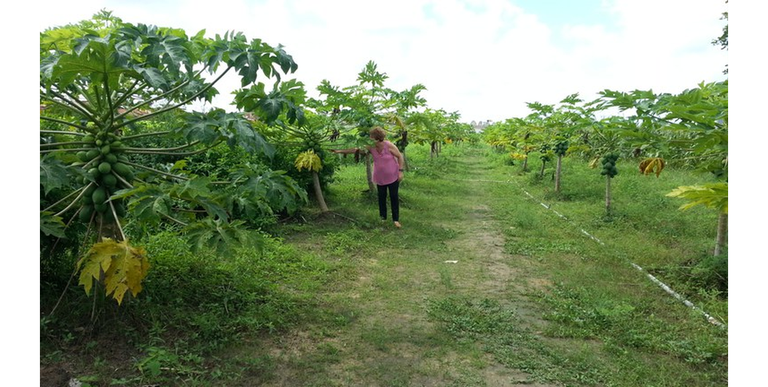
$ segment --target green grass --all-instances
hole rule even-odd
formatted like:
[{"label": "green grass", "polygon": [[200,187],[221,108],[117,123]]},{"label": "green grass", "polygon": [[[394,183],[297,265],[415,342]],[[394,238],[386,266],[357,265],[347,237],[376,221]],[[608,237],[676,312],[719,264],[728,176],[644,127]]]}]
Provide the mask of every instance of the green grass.
[{"label": "green grass", "polygon": [[[629,162],[619,162],[620,173],[613,182],[614,206],[610,218],[604,213],[604,179],[582,161],[566,158],[561,195],[552,193],[552,181],[533,177],[539,166],[533,159],[526,175],[486,147],[446,146],[439,158],[429,159],[428,148],[412,145],[406,150],[411,167],[401,185],[401,230],[379,220],[375,194],[368,193],[364,166],[343,161],[326,193],[330,214],[310,208],[276,227],[279,236],[263,255],[248,253],[222,260],[207,256],[191,257],[171,240],[158,241],[165,247],[139,304],[151,312],[153,324],[129,334],[139,351],[143,371],[109,375],[109,360],[71,351],[62,345],[44,352],[48,362],[79,358],[79,375],[94,375],[105,384],[118,377],[145,384],[233,386],[365,386],[483,386],[537,383],[574,386],[718,386],[727,384],[727,332],[704,321],[702,316],[668,295],[629,264],[636,262],[709,313],[727,322],[727,294],[710,277],[708,251],[714,242],[715,215],[703,210],[678,211],[679,202],[663,195],[679,185],[691,185],[705,178],[689,171],[666,169],[660,178],[638,175]],[[603,245],[584,235],[583,230],[602,240]],[[192,329],[195,334],[181,335],[182,329]]]}]

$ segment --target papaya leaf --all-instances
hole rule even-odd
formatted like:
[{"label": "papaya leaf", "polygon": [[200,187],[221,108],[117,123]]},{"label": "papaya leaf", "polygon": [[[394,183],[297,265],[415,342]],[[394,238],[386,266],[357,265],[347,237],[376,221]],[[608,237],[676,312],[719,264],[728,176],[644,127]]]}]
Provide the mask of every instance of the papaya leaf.
[{"label": "papaya leaf", "polygon": [[40,74],[42,79],[46,80],[50,80],[52,76],[55,67],[58,61],[59,57],[57,56],[49,56],[51,57],[42,58],[40,66]]},{"label": "papaya leaf", "polygon": [[102,242],[94,244],[84,256],[77,262],[77,267],[80,271],[79,284],[84,286],[86,294],[90,294],[90,290],[94,281],[101,282],[103,274],[108,270],[112,263],[112,256],[120,253],[120,247],[115,241],[108,238],[103,238]]},{"label": "papaya leaf", "polygon": [[106,78],[111,89],[117,89],[121,73],[129,72],[133,73],[131,70],[117,66],[116,53],[114,49],[105,38],[87,36],[79,40],[75,48],[75,53],[62,55],[52,73],[52,78],[59,81],[57,86],[62,89],[68,86],[79,77],[89,77],[93,83],[102,83]]},{"label": "papaya leaf", "polygon": [[238,184],[233,195],[233,204],[236,210],[244,211],[249,216],[256,214],[272,214],[283,209],[291,211],[298,207],[298,202],[307,203],[307,193],[296,182],[283,171],[267,171],[258,176],[252,171],[240,170],[233,173],[230,177],[239,181],[244,180],[242,184]]},{"label": "papaya leaf", "polygon": [[264,118],[266,123],[273,123],[279,116],[283,109],[283,105],[285,102],[283,96],[276,92],[272,92],[266,97],[258,101],[256,105],[261,112],[260,116]]},{"label": "papaya leaf", "polygon": [[298,66],[293,60],[292,56],[287,54],[283,49],[281,45],[278,45],[277,50],[276,48],[277,61],[281,68],[284,73],[294,72],[297,70]]},{"label": "papaya leaf", "polygon": [[237,248],[246,247],[261,249],[263,246],[263,238],[258,234],[250,230],[241,228],[243,221],[234,221],[229,223],[221,219],[207,218],[189,225],[183,230],[186,235],[194,251],[201,251],[205,249],[211,249],[216,251],[220,255],[231,253]]},{"label": "papaya leaf", "polygon": [[149,269],[149,264],[146,258],[146,252],[141,248],[135,248],[128,245],[127,241],[123,241],[118,244],[123,248],[121,252],[113,257],[113,261],[109,268],[105,273],[105,286],[106,294],[111,295],[120,305],[126,292],[129,290],[135,298],[142,289],[142,281]]},{"label": "papaya leaf", "polygon": [[296,159],[294,163],[296,167],[299,171],[306,169],[315,172],[319,172],[322,168],[322,163],[319,157],[315,154],[313,150],[309,150],[299,154]]},{"label": "papaya leaf", "polygon": [[235,100],[237,108],[246,111],[251,112],[256,110],[258,101],[266,97],[265,86],[262,82],[258,84],[250,86],[250,88],[237,91],[235,95]]},{"label": "papaya leaf", "polygon": [[45,211],[40,213],[40,228],[41,232],[48,236],[52,236],[60,238],[66,238],[65,234],[65,230],[66,226],[60,216],[53,216],[53,212]]},{"label": "papaya leaf", "polygon": [[149,45],[145,46],[141,53],[146,56],[148,64],[153,67],[162,67],[162,71],[168,72],[172,74],[178,74],[182,64],[188,64],[190,60],[183,45],[184,40],[178,37],[168,34],[148,34],[146,41]]},{"label": "papaya leaf", "polygon": [[69,175],[67,168],[60,160],[46,153],[40,160],[40,182],[44,189],[46,195],[52,190],[67,186],[70,184]]},{"label": "papaya leaf", "polygon": [[222,126],[216,115],[219,109],[215,109],[207,113],[201,113],[195,112],[187,115],[182,125],[177,129],[184,137],[188,142],[199,141],[204,144],[211,145],[222,137],[219,128]]},{"label": "papaya leaf", "polygon": [[699,205],[703,205],[709,208],[714,209],[726,214],[728,213],[728,182],[723,183],[714,183],[695,186],[679,186],[665,196],[682,198],[688,200],[688,202],[680,206],[679,210],[685,210]]},{"label": "papaya leaf", "polygon": [[204,208],[209,215],[216,218],[226,221],[229,219],[229,215],[227,212],[225,207],[221,205],[221,203],[213,198],[209,197],[199,197],[194,201]]},{"label": "papaya leaf", "polygon": [[169,90],[169,84],[167,80],[159,70],[155,68],[140,68],[136,70],[142,77],[146,83],[155,88],[165,90]]},{"label": "papaya leaf", "polygon": [[151,224],[155,224],[159,223],[163,215],[170,215],[170,210],[172,206],[172,200],[168,193],[158,186],[151,186],[142,184],[136,186],[132,189],[118,191],[110,198],[113,200],[129,197],[131,198],[128,204],[129,209],[136,219],[141,222],[147,222]]},{"label": "papaya leaf", "polygon": [[253,127],[249,121],[239,114],[230,113],[225,118],[226,128],[231,135],[228,143],[229,147],[240,146],[250,153],[262,153],[271,159],[274,155],[276,149],[264,139],[259,133],[255,131]]},{"label": "papaya leaf", "polygon": [[141,282],[149,270],[149,266],[144,249],[130,246],[128,241],[117,242],[109,238],[103,238],[101,242],[94,244],[85,256],[78,261],[78,269],[82,268],[80,275],[79,284],[84,286],[87,295],[89,294],[95,280],[104,284],[107,295],[111,295],[120,305],[128,289],[135,297],[142,289]]},{"label": "papaya leaf", "polygon": [[657,179],[664,168],[665,164],[664,159],[656,157],[654,158],[647,158],[642,160],[639,166],[640,172],[645,175],[648,175],[655,172]]},{"label": "papaya leaf", "polygon": [[199,197],[207,197],[212,195],[211,191],[209,187],[210,179],[205,177],[196,177],[174,185],[171,190],[170,194],[185,200],[195,200]]}]

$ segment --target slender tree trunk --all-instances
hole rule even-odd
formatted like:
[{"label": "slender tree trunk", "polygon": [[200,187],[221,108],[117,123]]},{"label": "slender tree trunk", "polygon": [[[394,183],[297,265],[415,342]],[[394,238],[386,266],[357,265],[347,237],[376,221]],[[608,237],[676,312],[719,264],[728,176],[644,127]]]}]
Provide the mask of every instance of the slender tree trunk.
[{"label": "slender tree trunk", "polygon": [[726,245],[727,241],[727,221],[728,217],[727,213],[720,213],[718,220],[717,234],[716,239],[716,243],[714,252],[713,256],[719,256],[722,252],[722,248]]},{"label": "slender tree trunk", "polygon": [[366,171],[369,190],[371,193],[376,192],[375,189],[372,178],[372,171],[371,158],[370,153],[367,153],[365,157],[366,157]]},{"label": "slender tree trunk", "polygon": [[523,172],[527,172],[528,166],[528,160],[527,153],[523,163],[522,168],[522,170]]},{"label": "slender tree trunk", "polygon": [[558,155],[557,164],[556,163],[555,182],[555,192],[560,194],[561,179],[562,157],[562,155]]},{"label": "slender tree trunk", "polygon": [[610,176],[606,176],[606,182],[605,201],[606,215],[610,216],[611,212],[611,182],[612,178]]},{"label": "slender tree trunk", "polygon": [[313,184],[316,198],[320,206],[322,212],[328,212],[329,210],[325,202],[320,183],[318,173],[313,171],[312,174]]},{"label": "slender tree trunk", "polygon": [[543,178],[544,173],[546,162],[546,161],[542,160],[541,170],[540,171],[539,176],[542,180]]},{"label": "slender tree trunk", "polygon": [[401,153],[403,157],[404,163],[406,165],[402,166],[404,170],[408,171],[410,170],[407,156],[406,155],[405,150],[402,150]]}]

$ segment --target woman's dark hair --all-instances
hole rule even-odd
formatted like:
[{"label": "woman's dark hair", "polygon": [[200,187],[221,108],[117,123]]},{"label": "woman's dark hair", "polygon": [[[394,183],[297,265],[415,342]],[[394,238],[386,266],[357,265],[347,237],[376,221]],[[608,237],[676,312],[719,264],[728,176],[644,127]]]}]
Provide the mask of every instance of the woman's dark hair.
[{"label": "woman's dark hair", "polygon": [[382,141],[386,138],[386,134],[384,130],[379,126],[374,126],[369,132],[370,136],[375,140],[378,141]]}]

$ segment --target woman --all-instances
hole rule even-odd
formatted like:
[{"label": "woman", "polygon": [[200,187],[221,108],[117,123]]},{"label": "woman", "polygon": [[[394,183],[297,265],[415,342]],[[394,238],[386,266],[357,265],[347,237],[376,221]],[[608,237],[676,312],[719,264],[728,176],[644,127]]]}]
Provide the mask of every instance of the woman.
[{"label": "woman", "polygon": [[[400,228],[402,227],[399,221],[399,198],[398,194],[399,184],[403,177],[404,157],[394,144],[385,140],[386,134],[381,127],[377,126],[371,129],[369,133],[371,139],[375,141],[374,146],[367,146],[367,150],[373,157],[373,181],[377,186],[379,209],[380,216],[382,220],[387,220],[387,191],[389,191],[392,213],[392,218],[395,227]],[[352,149],[332,150],[335,153],[348,154],[355,153],[358,149],[353,147]]]}]

